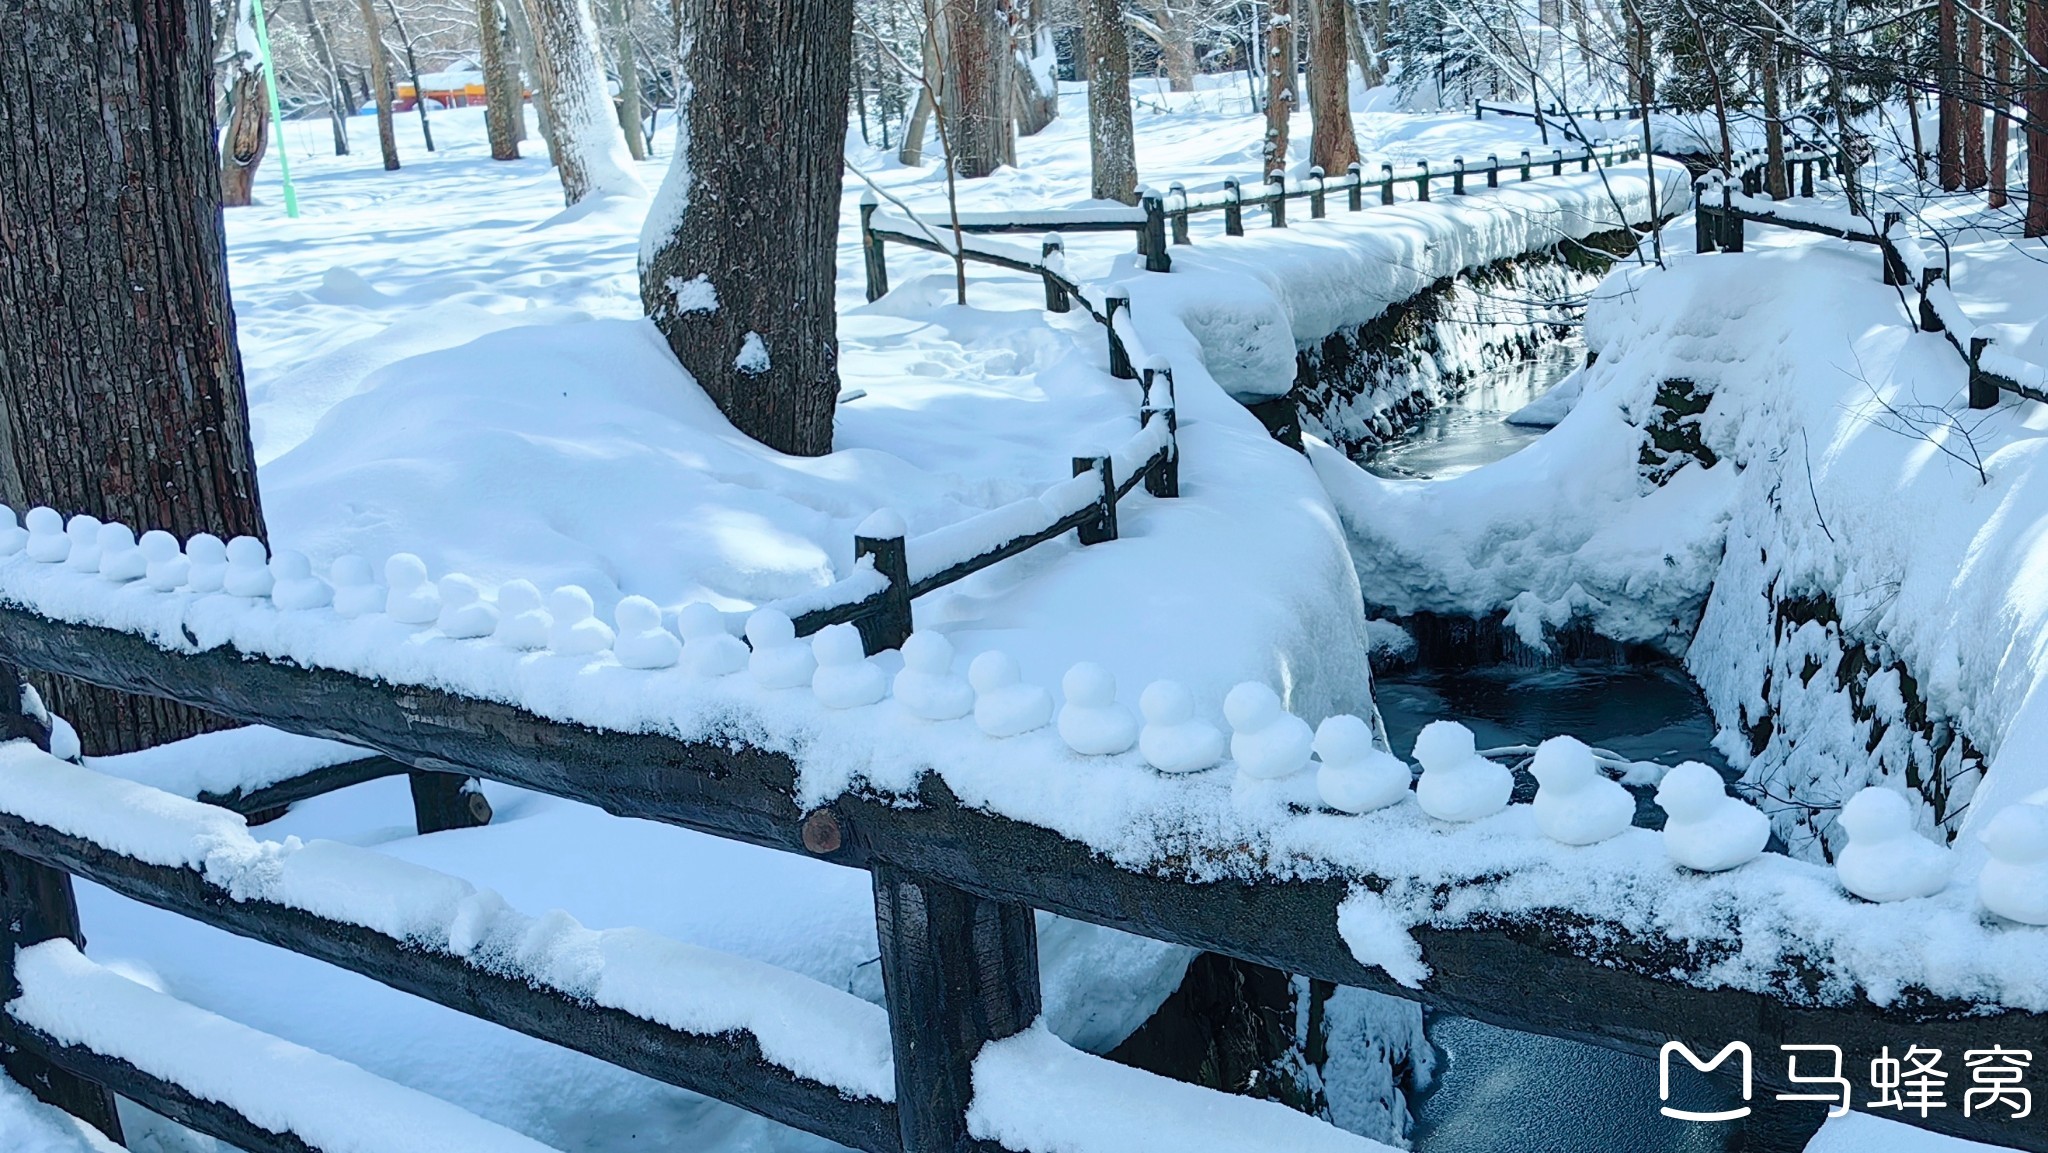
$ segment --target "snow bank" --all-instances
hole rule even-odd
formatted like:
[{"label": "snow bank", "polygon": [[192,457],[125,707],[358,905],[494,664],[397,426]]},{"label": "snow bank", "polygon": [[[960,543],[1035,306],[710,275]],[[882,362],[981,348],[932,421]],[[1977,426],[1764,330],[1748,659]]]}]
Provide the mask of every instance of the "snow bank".
[{"label": "snow bank", "polygon": [[1247,1150],[1278,1149],[1294,1153],[1387,1153],[1392,1147],[1354,1135],[1279,1103],[1223,1093],[1165,1078],[1074,1050],[1037,1025],[1012,1037],[986,1045],[976,1059],[973,1074],[974,1094],[967,1116],[970,1135],[1024,1153],[1242,1153]]},{"label": "snow bank", "polygon": [[630,929],[587,930],[560,909],[534,919],[509,908],[496,893],[409,862],[331,841],[256,841],[241,816],[68,764],[19,741],[0,747],[0,809],[150,864],[196,869],[238,900],[265,900],[351,924],[678,1029],[705,1036],[744,1030],[756,1036],[765,1060],[853,1095],[893,1100],[894,1086],[886,1014],[859,998],[782,969]]},{"label": "snow bank", "polygon": [[5,1008],[13,1018],[58,1040],[126,1061],[153,1076],[178,1084],[200,1098],[225,1104],[265,1130],[296,1135],[326,1153],[547,1153],[550,1147],[469,1114],[446,1102],[374,1076],[353,1065],[286,1042],[179,1001],[89,961],[67,940],[52,940],[19,951],[15,970],[23,992]]}]

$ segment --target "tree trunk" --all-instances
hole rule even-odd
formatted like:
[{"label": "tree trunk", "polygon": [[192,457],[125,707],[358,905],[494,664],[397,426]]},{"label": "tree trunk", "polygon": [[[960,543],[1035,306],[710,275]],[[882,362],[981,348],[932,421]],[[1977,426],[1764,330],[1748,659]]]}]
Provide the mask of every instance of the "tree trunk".
[{"label": "tree trunk", "polygon": [[2027,82],[2025,105],[2028,152],[2028,179],[2025,236],[2032,237],[2048,235],[2048,73],[2044,73],[2041,62],[2048,61],[2048,0],[2024,0],[2026,17],[2026,50],[2032,62],[2021,66]]},{"label": "tree trunk", "polygon": [[1761,79],[1766,131],[1767,188],[1773,199],[1781,201],[1789,198],[1790,192],[1784,160],[1785,152],[1780,67],[1777,37],[1774,32],[1765,32],[1761,42]]},{"label": "tree trunk", "polygon": [[394,29],[403,45],[409,78],[414,92],[415,109],[421,124],[424,147],[430,153],[435,151],[429,118],[428,99],[422,83],[418,62],[412,39],[405,27],[401,14],[394,0],[385,0],[386,8],[392,19]]},{"label": "tree trunk", "polygon": [[366,47],[370,63],[370,81],[375,102],[380,145],[385,170],[397,170],[401,166],[396,147],[392,95],[387,58],[381,36],[380,24],[372,0],[357,0],[366,35]]},{"label": "tree trunk", "polygon": [[[1991,35],[1991,76],[1988,95],[1994,106],[1990,152],[1987,205],[1991,208],[2004,207],[2008,202],[2008,178],[2010,135],[2010,109],[2012,101],[2010,82],[2012,57],[2010,41],[2001,30]],[[2010,5],[2004,0],[1992,0],[1990,7],[1993,19],[2001,26],[2010,27]]]},{"label": "tree trunk", "polygon": [[1381,85],[1384,75],[1380,65],[1378,47],[1367,28],[1358,6],[1348,2],[1341,5],[1349,37],[1350,53],[1357,64],[1362,85],[1369,89]]},{"label": "tree trunk", "polygon": [[1163,8],[1159,14],[1161,27],[1165,35],[1160,45],[1161,61],[1168,78],[1170,90],[1178,93],[1193,92],[1195,88],[1197,69],[1195,35],[1195,13],[1191,12],[1175,14],[1170,17]]},{"label": "tree trunk", "polygon": [[1983,21],[1965,9],[1960,15],[1964,30],[1964,61],[1961,71],[1962,98],[1959,109],[1962,119],[1963,177],[1965,187],[1971,190],[1984,189],[1988,182],[1984,115],[1983,106],[1988,98],[1984,64],[1985,32]]},{"label": "tree trunk", "polygon": [[[554,133],[555,157],[566,204],[573,206],[593,194],[638,195],[645,191],[631,170],[631,158],[617,124],[598,51],[596,30],[587,0],[523,0],[536,47],[534,64],[541,101],[548,109]],[[768,117],[768,109],[754,110]]]},{"label": "tree trunk", "polygon": [[557,164],[560,150],[555,124],[544,95],[541,91],[538,66],[539,51],[523,0],[502,0],[502,7],[518,53],[517,58],[524,91],[531,94],[540,133],[551,165]]},{"label": "tree trunk", "polygon": [[1080,0],[1086,56],[1089,62],[1090,150],[1093,198],[1136,204],[1138,180],[1131,109],[1129,59],[1124,0]]},{"label": "tree trunk", "polygon": [[517,127],[523,111],[523,99],[516,73],[509,60],[509,33],[498,0],[478,0],[478,11],[481,64],[485,85],[485,117],[492,158],[501,161],[520,159]]},{"label": "tree trunk", "polygon": [[1266,137],[1262,154],[1264,174],[1285,170],[1287,161],[1289,122],[1294,105],[1292,94],[1292,64],[1294,33],[1292,21],[1292,0],[1271,0],[1267,36],[1268,95],[1266,113],[1267,124]]},{"label": "tree trunk", "polygon": [[243,60],[234,70],[235,76],[228,103],[229,117],[223,140],[220,161],[221,200],[224,207],[248,206],[252,203],[254,177],[267,148],[269,125],[264,71],[256,60]]},{"label": "tree trunk", "polygon": [[1014,163],[1014,147],[1005,88],[1008,70],[1008,32],[994,0],[943,0],[941,7],[945,64],[941,101],[940,129],[947,134],[955,173],[964,178],[983,178],[1002,165]]},{"label": "tree trunk", "polygon": [[1315,6],[1309,61],[1309,101],[1313,122],[1310,155],[1310,164],[1322,167],[1326,174],[1340,175],[1360,157],[1349,109],[1347,35],[1344,14],[1351,0],[1310,0]]},{"label": "tree trunk", "polygon": [[[206,4],[198,0],[133,0],[120,4],[85,4],[71,0],[12,0],[0,6],[0,238],[8,257],[0,260],[0,500],[18,509],[41,505],[177,534],[264,535],[226,271]],[[88,752],[109,754],[181,738],[223,722],[183,707],[62,681],[46,693],[49,705],[76,725]]]},{"label": "tree trunk", "polygon": [[641,94],[630,27],[630,9],[626,0],[611,0],[610,14],[614,35],[614,49],[620,88],[617,117],[630,157],[636,161],[646,159],[646,147],[641,131]]},{"label": "tree trunk", "polygon": [[1938,179],[1943,190],[1954,191],[1963,186],[1962,110],[1959,99],[1958,0],[1937,0],[1938,58],[1937,62],[1938,140]]},{"label": "tree trunk", "polygon": [[347,128],[348,119],[354,112],[345,83],[337,66],[324,28],[310,0],[301,0],[302,15],[307,25],[316,56],[327,80],[330,118],[336,156],[346,155],[350,152]]},{"label": "tree trunk", "polygon": [[1057,62],[1052,30],[1049,24],[1035,17],[1028,36],[1013,57],[1017,67],[1011,86],[1016,97],[1015,117],[1020,135],[1034,135],[1050,125],[1058,116]]},{"label": "tree trunk", "polygon": [[839,388],[834,287],[854,0],[683,0],[693,42],[683,61],[688,83],[682,117],[688,134],[651,209],[642,239],[641,293],[644,306],[686,369],[740,431],[781,452],[814,457],[831,451],[834,406]]}]

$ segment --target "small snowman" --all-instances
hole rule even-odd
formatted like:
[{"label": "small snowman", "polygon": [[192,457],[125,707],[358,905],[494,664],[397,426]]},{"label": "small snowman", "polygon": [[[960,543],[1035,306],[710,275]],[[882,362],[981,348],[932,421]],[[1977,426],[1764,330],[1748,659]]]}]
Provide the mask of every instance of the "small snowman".
[{"label": "small snowman", "polygon": [[691,602],[678,611],[678,626],[683,638],[682,660],[688,671],[695,676],[713,678],[731,675],[749,667],[751,655],[746,643],[728,632],[723,614],[714,606],[706,602]]},{"label": "small snowman", "polygon": [[69,540],[69,549],[64,563],[67,568],[76,571],[94,573],[98,571],[100,556],[98,536],[102,523],[99,519],[88,514],[77,514],[66,523],[66,534]]},{"label": "small snowman", "polygon": [[400,623],[410,625],[434,625],[438,620],[441,606],[437,587],[429,581],[426,565],[417,555],[400,552],[389,557],[385,565],[386,593],[384,609],[387,616]]},{"label": "small snowman", "polygon": [[1594,751],[1574,737],[1560,735],[1543,741],[1538,747],[1530,767],[1540,786],[1532,804],[1536,825],[1547,837],[1567,845],[1584,846],[1612,838],[1631,826],[1636,809],[1634,796],[1623,786],[1600,773]]},{"label": "small snowman", "polygon": [[61,515],[47,506],[36,506],[25,515],[27,537],[24,542],[25,551],[31,561],[49,564],[65,562],[69,554],[70,542]]},{"label": "small snowman", "polygon": [[144,579],[148,587],[159,592],[172,592],[186,584],[190,565],[178,540],[173,534],[163,530],[152,530],[142,535],[137,547],[147,562]]},{"label": "small snowman", "polygon": [[882,669],[868,662],[858,629],[850,623],[840,623],[821,629],[812,639],[811,645],[817,664],[812,680],[812,689],[819,702],[827,708],[846,709],[875,704],[882,699],[887,690],[887,678]]},{"label": "small snowman", "polygon": [[329,585],[312,573],[310,562],[303,552],[284,548],[275,553],[270,562],[273,585],[270,598],[277,608],[284,611],[306,611],[328,606],[333,600],[333,591]]},{"label": "small snowman", "polygon": [[1413,776],[1406,762],[1376,746],[1370,725],[1355,715],[1343,714],[1326,718],[1315,732],[1313,748],[1320,761],[1316,776],[1317,791],[1324,805],[1340,812],[1362,814],[1397,804],[1410,796]]},{"label": "small snowman", "polygon": [[644,596],[626,596],[613,609],[617,635],[613,644],[614,655],[624,668],[648,670],[674,667],[683,653],[683,644],[661,624],[661,608]]},{"label": "small snowman", "polygon": [[497,595],[499,622],[493,638],[509,648],[519,651],[546,649],[554,620],[544,607],[542,595],[536,585],[526,579],[514,579],[499,587]]},{"label": "small snowman", "polygon": [[1843,806],[1837,822],[1848,835],[1848,843],[1837,855],[1835,865],[1838,880],[1848,892],[1869,901],[1882,903],[1930,896],[1944,888],[1955,870],[1955,857],[1948,849],[1919,835],[1913,828],[1911,810],[1904,797],[1894,790],[1873,786],[1862,789]]},{"label": "small snowman", "polygon": [[810,685],[817,664],[810,646],[796,639],[793,621],[784,613],[774,608],[761,608],[750,614],[744,630],[752,648],[747,667],[755,683],[766,689],[792,689]]},{"label": "small snowman", "polygon": [[227,567],[223,576],[222,591],[234,596],[254,599],[268,597],[275,582],[269,570],[269,556],[263,542],[252,536],[236,536],[226,546]]},{"label": "small snowman", "polygon": [[1978,879],[1977,891],[1980,904],[1996,915],[2027,925],[2048,925],[2048,807],[2031,801],[2008,805],[1993,818],[1981,835],[1989,856]]},{"label": "small snowman", "polygon": [[0,556],[9,556],[22,551],[26,545],[29,534],[20,524],[16,513],[11,506],[0,504]]},{"label": "small snowman", "polygon": [[1147,686],[1140,697],[1139,706],[1145,721],[1137,742],[1141,756],[1156,771],[1173,774],[1191,773],[1211,768],[1221,760],[1225,749],[1225,737],[1218,727],[1195,716],[1195,698],[1184,684],[1170,680],[1158,680]]},{"label": "small snowman", "polygon": [[579,586],[568,585],[556,588],[549,598],[549,609],[552,620],[549,641],[550,649],[560,655],[585,656],[609,650],[614,640],[613,630],[594,616],[594,603],[588,592]]},{"label": "small snowman", "polygon": [[387,603],[385,590],[375,582],[374,571],[369,561],[359,554],[347,554],[336,559],[329,570],[333,591],[333,606],[338,616],[349,619],[380,613]]},{"label": "small snowman", "polygon": [[1479,820],[1504,810],[1513,790],[1513,775],[1506,767],[1478,755],[1474,735],[1468,727],[1453,721],[1439,720],[1426,725],[1416,738],[1413,754],[1423,770],[1415,785],[1416,801],[1426,814],[1441,821],[1459,823]]},{"label": "small snowman", "polygon": [[491,636],[497,628],[499,617],[498,609],[483,598],[481,584],[467,575],[456,573],[446,575],[437,582],[436,591],[440,606],[435,622],[436,627],[444,636],[454,639],[477,639]]},{"label": "small snowman", "polygon": [[1062,686],[1065,702],[1058,713],[1057,730],[1071,750],[1084,755],[1115,755],[1130,749],[1138,739],[1138,722],[1128,707],[1116,701],[1116,681],[1107,668],[1093,662],[1081,662],[1072,666],[1063,677]]},{"label": "small snowman", "polygon": [[1717,771],[1699,762],[1683,762],[1665,774],[1655,798],[1668,815],[1662,836],[1667,853],[1675,863],[1703,872],[1729,871],[1761,855],[1769,838],[1769,820],[1756,808],[1727,794],[1725,783]]},{"label": "small snowman", "polygon": [[976,656],[969,666],[968,679],[976,694],[974,712],[977,728],[990,737],[1009,738],[1038,729],[1052,720],[1053,705],[1050,693],[1044,687],[1023,683],[1018,662],[1007,653],[992,650]]},{"label": "small snowman", "polygon": [[1222,708],[1233,732],[1230,744],[1231,756],[1244,776],[1262,780],[1276,780],[1290,777],[1308,767],[1315,733],[1305,721],[1285,711],[1277,694],[1263,683],[1247,681],[1236,686],[1227,694]]},{"label": "small snowman", "polygon": [[119,523],[104,523],[99,532],[100,563],[98,572],[107,580],[119,583],[126,583],[146,577],[148,560],[140,551],[132,531],[127,525]]},{"label": "small snowman", "polygon": [[975,691],[965,678],[953,672],[955,653],[950,641],[938,632],[915,631],[901,644],[903,667],[894,678],[891,695],[913,715],[929,721],[944,721],[962,718],[974,710]]},{"label": "small snowman", "polygon": [[185,547],[185,554],[188,562],[187,585],[193,592],[210,593],[222,591],[228,565],[226,544],[213,534],[200,532],[188,540]]}]

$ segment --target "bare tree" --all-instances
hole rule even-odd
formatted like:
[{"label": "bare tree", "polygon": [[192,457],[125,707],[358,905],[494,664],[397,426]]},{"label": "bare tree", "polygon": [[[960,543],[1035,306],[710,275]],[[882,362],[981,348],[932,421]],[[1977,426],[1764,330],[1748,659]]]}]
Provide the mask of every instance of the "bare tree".
[{"label": "bare tree", "polygon": [[1991,38],[1991,72],[1988,94],[1994,109],[1988,178],[1987,206],[1996,209],[2008,204],[2008,177],[2012,92],[2009,85],[2012,62],[2012,43],[2004,33],[2011,24],[2011,5],[2005,0],[1990,0],[1991,19],[2000,29]]},{"label": "bare tree", "polygon": [[375,102],[380,145],[385,170],[397,170],[401,167],[396,145],[391,85],[387,57],[373,0],[357,0],[364,29],[366,47],[370,63],[370,81]]},{"label": "bare tree", "polygon": [[613,112],[598,51],[596,29],[587,0],[523,0],[536,51],[533,62],[539,92],[552,124],[554,157],[567,204],[572,206],[593,195],[638,195],[645,190],[631,170],[631,160]]},{"label": "bare tree", "polygon": [[637,161],[646,158],[646,147],[641,131],[641,89],[634,57],[634,44],[631,32],[630,7],[627,0],[610,0],[609,14],[614,34],[614,54],[619,81],[618,119],[630,156]]},{"label": "bare tree", "polygon": [[236,0],[233,26],[233,44],[225,67],[229,79],[228,118],[222,141],[220,164],[221,203],[228,207],[248,206],[252,201],[254,176],[267,150],[269,127],[267,101],[269,80],[255,46],[253,29],[249,23],[254,17],[245,0]]},{"label": "bare tree", "polygon": [[1284,170],[1287,162],[1289,125],[1292,111],[1295,106],[1293,67],[1295,30],[1292,19],[1293,0],[1271,0],[1267,36],[1266,56],[1268,72],[1268,86],[1266,111],[1267,125],[1263,150],[1263,167],[1266,174]]},{"label": "bare tree", "polygon": [[1088,61],[1090,148],[1092,195],[1096,198],[1136,204],[1138,179],[1131,108],[1129,55],[1125,27],[1123,0],[1081,0],[1085,51]]},{"label": "bare tree", "polygon": [[[685,134],[643,231],[640,282],[643,305],[685,368],[740,431],[781,452],[816,456],[830,451],[838,378],[834,281],[851,47],[853,0],[684,0],[686,97],[680,111]],[[772,181],[776,192],[764,195],[763,181]]]},{"label": "bare tree", "polygon": [[307,25],[308,35],[322,71],[328,103],[335,155],[347,155],[350,150],[346,123],[355,110],[335,61],[331,44],[311,0],[300,0],[301,14]]},{"label": "bare tree", "polygon": [[1963,183],[1963,133],[1960,85],[1959,0],[1937,0],[1937,57],[1936,86],[1939,126],[1937,145],[1938,155],[1937,173],[1940,185],[1944,190],[1953,191],[1960,189]]},{"label": "bare tree", "polygon": [[481,64],[485,85],[485,117],[492,157],[496,160],[514,160],[520,157],[518,145],[522,125],[524,98],[516,69],[509,58],[511,51],[509,30],[498,0],[477,0]]}]

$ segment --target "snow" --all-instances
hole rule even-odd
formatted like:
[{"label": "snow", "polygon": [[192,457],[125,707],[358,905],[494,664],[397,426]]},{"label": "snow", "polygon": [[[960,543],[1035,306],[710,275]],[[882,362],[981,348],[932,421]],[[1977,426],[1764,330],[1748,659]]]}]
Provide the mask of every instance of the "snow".
[{"label": "snow", "polygon": [[134,753],[86,759],[86,766],[97,772],[143,784],[181,797],[196,798],[203,794],[226,795],[240,789],[245,793],[320,769],[369,757],[371,751],[339,742],[290,734],[262,726],[247,726],[198,736]]},{"label": "snow", "polygon": [[734,367],[741,372],[753,375],[767,373],[771,367],[771,360],[765,341],[758,332],[749,331],[743,339],[741,348],[734,361]]},{"label": "snow", "polygon": [[968,1113],[969,1134],[1024,1153],[1236,1153],[1256,1149],[1284,1149],[1292,1153],[1380,1153],[1392,1147],[1348,1133],[1278,1103],[1211,1091],[1111,1062],[1073,1049],[1038,1025],[1012,1037],[985,1045],[974,1064],[974,1095]]},{"label": "snow", "polygon": [[122,1149],[82,1121],[36,1099],[24,1088],[5,1075],[0,1075],[0,1133],[4,1133],[14,1153],[122,1153]]},{"label": "snow", "polygon": [[11,1017],[54,1038],[124,1060],[151,1075],[176,1083],[200,1098],[225,1104],[264,1129],[296,1135],[327,1153],[545,1153],[550,1147],[475,1117],[444,1101],[376,1077],[355,1066],[278,1039],[181,1002],[87,960],[68,940],[53,940],[19,951],[15,969],[23,993],[5,1006]]}]

